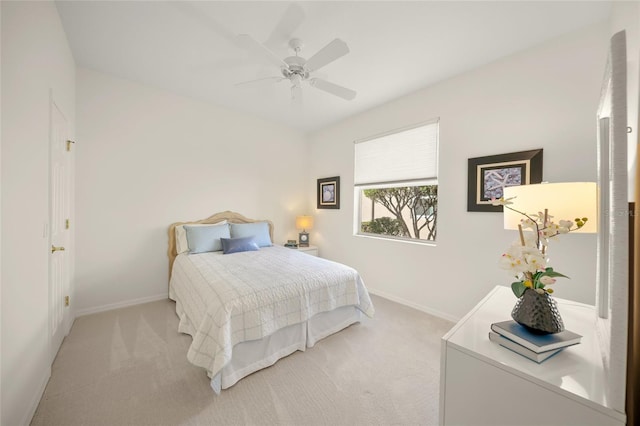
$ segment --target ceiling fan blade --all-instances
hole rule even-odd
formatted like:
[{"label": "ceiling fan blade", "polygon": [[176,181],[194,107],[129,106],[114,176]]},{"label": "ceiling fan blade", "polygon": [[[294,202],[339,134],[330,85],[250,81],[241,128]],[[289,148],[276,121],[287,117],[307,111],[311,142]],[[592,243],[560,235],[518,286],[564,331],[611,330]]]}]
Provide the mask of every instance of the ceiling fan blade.
[{"label": "ceiling fan blade", "polygon": [[349,49],[346,43],[340,39],[337,38],[332,41],[306,61],[306,67],[308,71],[315,71],[341,57],[349,53]]},{"label": "ceiling fan blade", "polygon": [[276,47],[292,38],[294,33],[301,24],[305,17],[305,14],[301,6],[296,3],[291,3],[287,8],[280,20],[273,30],[264,44],[265,46]]},{"label": "ceiling fan blade", "polygon": [[356,92],[350,89],[335,84],[322,79],[314,78],[309,80],[310,84],[314,87],[318,89],[322,90],[347,100],[353,100],[356,96]]},{"label": "ceiling fan blade", "polygon": [[287,63],[266,47],[250,36],[246,34],[241,34],[236,37],[239,44],[246,49],[262,57],[275,65],[279,67],[288,67]]},{"label": "ceiling fan blade", "polygon": [[266,77],[258,79],[252,80],[236,83],[235,86],[238,87],[249,85],[256,84],[271,82],[272,82],[276,83],[281,81],[285,78],[283,77]]}]

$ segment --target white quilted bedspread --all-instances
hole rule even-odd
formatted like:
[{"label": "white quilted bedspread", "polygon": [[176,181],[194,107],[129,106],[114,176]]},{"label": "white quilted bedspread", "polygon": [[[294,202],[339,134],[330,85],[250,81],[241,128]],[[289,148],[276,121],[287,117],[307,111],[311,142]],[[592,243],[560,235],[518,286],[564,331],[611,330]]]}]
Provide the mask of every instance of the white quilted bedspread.
[{"label": "white quilted bedspread", "polygon": [[170,297],[177,302],[177,311],[180,318],[179,331],[192,335],[193,341],[188,352],[188,358],[191,363],[206,369],[211,377],[218,373],[231,358],[233,346],[240,342],[262,338],[281,328],[306,321],[318,313],[329,311],[342,306],[354,305],[369,317],[373,317],[374,309],[367,291],[357,271],[347,266],[282,247],[276,246],[262,248],[258,251],[244,252],[226,255],[218,252],[178,256],[175,261],[170,284]]}]

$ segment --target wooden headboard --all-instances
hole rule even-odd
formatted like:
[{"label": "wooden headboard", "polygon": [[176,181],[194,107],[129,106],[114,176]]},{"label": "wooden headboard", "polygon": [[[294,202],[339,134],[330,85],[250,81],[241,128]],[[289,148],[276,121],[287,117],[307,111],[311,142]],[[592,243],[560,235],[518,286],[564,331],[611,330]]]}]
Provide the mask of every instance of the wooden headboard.
[{"label": "wooden headboard", "polygon": [[168,248],[169,266],[169,278],[170,278],[174,261],[177,255],[176,244],[175,227],[180,225],[191,224],[213,224],[225,220],[229,223],[235,223],[240,224],[244,223],[267,222],[269,226],[269,231],[272,243],[274,241],[273,236],[273,231],[274,227],[272,222],[268,220],[258,220],[250,219],[238,213],[230,211],[226,211],[217,213],[205,219],[188,222],[177,222],[170,225],[168,230],[169,242]]}]

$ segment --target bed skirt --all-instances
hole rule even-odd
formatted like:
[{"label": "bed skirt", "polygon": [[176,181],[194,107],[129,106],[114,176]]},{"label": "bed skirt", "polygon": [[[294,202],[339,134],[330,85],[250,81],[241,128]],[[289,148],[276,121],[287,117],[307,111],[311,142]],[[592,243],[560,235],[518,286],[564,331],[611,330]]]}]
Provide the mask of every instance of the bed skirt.
[{"label": "bed skirt", "polygon": [[[318,341],[347,327],[361,320],[361,311],[354,306],[344,306],[331,311],[319,313],[307,321],[285,327],[262,339],[238,343],[233,348],[232,359],[219,373],[212,377],[210,372],[206,372],[211,379],[210,384],[215,393],[219,394],[221,390],[229,388],[245,377],[257,371],[275,364],[278,360],[291,354],[296,351],[304,351],[308,347],[313,347]],[[179,331],[193,336],[195,331],[189,321],[184,321],[186,317],[179,300],[176,300],[176,313],[182,319]]]}]

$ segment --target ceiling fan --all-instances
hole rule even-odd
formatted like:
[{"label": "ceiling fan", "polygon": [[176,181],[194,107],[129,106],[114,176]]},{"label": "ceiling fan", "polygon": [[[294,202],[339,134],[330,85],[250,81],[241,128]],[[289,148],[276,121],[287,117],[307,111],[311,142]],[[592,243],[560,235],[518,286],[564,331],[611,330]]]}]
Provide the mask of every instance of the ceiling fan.
[{"label": "ceiling fan", "polygon": [[357,93],[352,90],[320,78],[310,76],[314,72],[348,53],[349,49],[346,43],[340,39],[336,38],[308,59],[298,56],[303,46],[303,41],[295,37],[289,41],[289,47],[294,51],[294,55],[282,59],[265,46],[247,34],[237,36],[238,43],[246,49],[262,57],[280,68],[281,76],[268,77],[235,84],[239,86],[259,82],[266,82],[270,81],[277,82],[287,80],[291,82],[291,92],[292,100],[300,102],[302,98],[302,83],[307,82],[313,87],[347,100],[353,100]]}]

